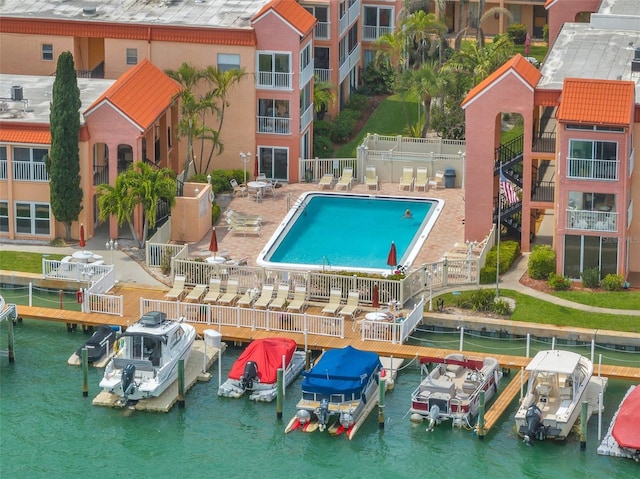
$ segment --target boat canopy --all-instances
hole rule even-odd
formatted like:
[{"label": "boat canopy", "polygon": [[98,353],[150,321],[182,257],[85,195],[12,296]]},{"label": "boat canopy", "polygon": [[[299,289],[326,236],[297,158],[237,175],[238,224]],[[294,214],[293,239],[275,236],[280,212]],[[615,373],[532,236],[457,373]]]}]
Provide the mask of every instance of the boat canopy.
[{"label": "boat canopy", "polygon": [[330,350],[324,353],[316,365],[308,372],[303,372],[302,391],[327,395],[334,394],[347,394],[360,392],[368,382],[370,377],[381,365],[378,353],[362,351],[349,346],[341,349]]},{"label": "boat canopy", "polygon": [[559,350],[539,351],[526,368],[527,371],[548,372],[563,374],[572,374],[577,368],[582,356],[580,354],[569,351]]},{"label": "boat canopy", "polygon": [[626,396],[618,413],[612,430],[612,434],[619,446],[635,450],[640,450],[640,430],[638,423],[640,416],[640,387],[636,386],[632,392]]},{"label": "boat canopy", "polygon": [[294,340],[287,338],[267,338],[252,341],[238,358],[235,362],[229,374],[229,378],[239,380],[243,376],[246,363],[249,361],[255,362],[258,367],[257,375],[261,383],[266,384],[277,383],[277,369],[282,368],[283,362],[282,357],[285,356],[285,367],[290,363],[297,346]]}]

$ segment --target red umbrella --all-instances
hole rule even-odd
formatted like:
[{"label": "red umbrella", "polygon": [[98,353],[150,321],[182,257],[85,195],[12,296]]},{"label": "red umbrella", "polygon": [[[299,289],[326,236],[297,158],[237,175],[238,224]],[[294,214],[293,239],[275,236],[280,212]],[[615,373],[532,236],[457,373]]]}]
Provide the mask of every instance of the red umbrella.
[{"label": "red umbrella", "polygon": [[524,50],[525,56],[528,56],[530,52],[530,45],[531,41],[530,34],[527,32],[525,40],[525,46]]},{"label": "red umbrella", "polygon": [[388,252],[387,265],[388,265],[393,268],[393,267],[397,265],[397,255],[395,243],[392,241],[391,247],[389,253]]},{"label": "red umbrella", "polygon": [[254,177],[257,177],[259,174],[259,163],[258,154],[255,155],[254,170]]},{"label": "red umbrella", "polygon": [[375,309],[379,307],[379,288],[377,283],[376,282],[373,286],[372,299],[372,305]]},{"label": "red umbrella", "polygon": [[79,233],[80,237],[79,242],[79,246],[84,249],[86,245],[85,239],[85,235],[84,226],[85,225],[81,224]]},{"label": "red umbrella", "polygon": [[218,245],[216,231],[215,227],[213,227],[209,246],[209,251],[213,252],[215,258],[215,253],[218,252]]}]

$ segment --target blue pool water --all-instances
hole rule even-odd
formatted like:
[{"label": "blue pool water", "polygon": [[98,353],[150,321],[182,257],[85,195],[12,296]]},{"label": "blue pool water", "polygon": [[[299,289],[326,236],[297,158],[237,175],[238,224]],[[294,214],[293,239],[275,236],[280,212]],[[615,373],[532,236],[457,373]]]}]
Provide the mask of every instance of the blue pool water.
[{"label": "blue pool water", "polygon": [[[258,258],[258,264],[268,267],[279,266],[296,269],[314,270],[325,268],[370,271],[388,271],[387,258],[392,242],[396,244],[398,264],[410,266],[424,243],[444,204],[442,200],[415,198],[326,193],[308,193],[301,198],[298,207],[292,209]],[[412,218],[403,218],[407,208],[411,211]]]}]

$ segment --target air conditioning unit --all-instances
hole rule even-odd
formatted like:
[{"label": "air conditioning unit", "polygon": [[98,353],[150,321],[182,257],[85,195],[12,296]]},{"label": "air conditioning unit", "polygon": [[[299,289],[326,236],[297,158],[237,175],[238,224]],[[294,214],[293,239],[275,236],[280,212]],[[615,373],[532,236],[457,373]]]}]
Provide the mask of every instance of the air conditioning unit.
[{"label": "air conditioning unit", "polygon": [[16,85],[11,87],[11,99],[14,101],[22,101],[23,99],[23,87],[21,86]]}]

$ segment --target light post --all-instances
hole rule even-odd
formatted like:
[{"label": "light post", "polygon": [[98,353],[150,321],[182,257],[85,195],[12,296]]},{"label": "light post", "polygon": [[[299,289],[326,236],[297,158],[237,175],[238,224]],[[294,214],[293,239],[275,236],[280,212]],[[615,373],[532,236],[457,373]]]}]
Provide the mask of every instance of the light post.
[{"label": "light post", "polygon": [[114,262],[113,251],[118,249],[118,244],[117,240],[111,239],[105,244],[106,249],[110,251],[110,261],[113,266]]},{"label": "light post", "polygon": [[210,188],[209,195],[209,199],[211,203],[214,203],[215,199],[215,195],[211,184],[211,180],[212,178],[210,174],[208,174],[207,177],[207,183],[209,184]]},{"label": "light post", "polygon": [[244,182],[245,185],[247,182],[247,174],[246,170],[247,168],[247,164],[251,157],[251,153],[250,152],[244,153],[245,152],[240,152],[241,161],[243,162]]}]

